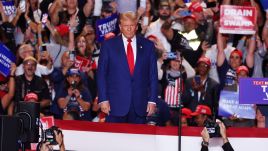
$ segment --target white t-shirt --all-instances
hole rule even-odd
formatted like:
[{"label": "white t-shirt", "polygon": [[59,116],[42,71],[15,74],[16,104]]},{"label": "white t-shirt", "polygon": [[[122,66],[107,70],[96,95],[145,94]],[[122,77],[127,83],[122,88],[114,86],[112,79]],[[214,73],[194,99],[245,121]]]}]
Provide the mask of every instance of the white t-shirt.
[{"label": "white t-shirt", "polygon": [[[212,47],[208,49],[205,54],[206,57],[210,58],[211,64],[210,72],[209,73],[209,77],[213,79],[218,82],[219,82],[219,78],[217,70],[217,56],[218,50],[216,44],[215,44],[211,46]],[[231,53],[235,48],[233,47],[229,44],[227,44],[227,46],[224,50],[224,51],[227,61],[229,61],[229,58]]]},{"label": "white t-shirt", "polygon": [[61,58],[65,51],[67,51],[67,47],[54,43],[48,43],[50,44],[46,44],[47,50],[51,56],[53,61],[53,66],[56,67],[61,67]]},{"label": "white t-shirt", "polygon": [[[36,72],[35,70],[35,75],[39,76],[40,77],[43,75],[48,75],[53,72],[54,69],[52,65],[52,67],[53,68],[49,69],[45,66],[38,64],[37,63]],[[16,74],[15,72],[16,76],[18,76],[24,74],[23,64],[21,64],[17,67],[16,72]]]}]

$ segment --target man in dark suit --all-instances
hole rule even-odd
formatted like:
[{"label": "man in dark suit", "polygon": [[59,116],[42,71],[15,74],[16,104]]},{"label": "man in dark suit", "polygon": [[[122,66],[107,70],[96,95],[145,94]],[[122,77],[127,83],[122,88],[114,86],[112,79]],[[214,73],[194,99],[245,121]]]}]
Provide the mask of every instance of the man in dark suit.
[{"label": "man in dark suit", "polygon": [[119,26],[122,34],[103,43],[101,47],[97,77],[99,100],[101,111],[107,114],[106,122],[127,123],[146,123],[146,116],[150,116],[155,112],[157,95],[157,65],[156,56],[153,43],[142,37],[136,36],[137,24],[138,19],[136,13],[132,12],[128,12],[120,14],[120,22]]},{"label": "man in dark suit", "polygon": [[198,75],[193,78],[189,78],[185,83],[185,87],[182,96],[183,105],[188,108],[189,108],[193,111],[195,111],[196,107],[201,104],[209,106],[212,112],[213,116],[215,115],[217,116],[218,103],[219,97],[219,84],[214,80],[208,76],[211,64],[209,58],[205,57],[200,57],[197,63],[197,74]]}]

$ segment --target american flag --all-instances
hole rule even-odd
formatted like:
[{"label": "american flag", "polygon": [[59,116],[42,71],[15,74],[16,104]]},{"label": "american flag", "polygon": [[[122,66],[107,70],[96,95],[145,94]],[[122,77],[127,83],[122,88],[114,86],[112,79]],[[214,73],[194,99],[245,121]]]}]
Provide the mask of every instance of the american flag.
[{"label": "american flag", "polygon": [[183,80],[176,79],[173,81],[169,81],[169,83],[165,90],[165,101],[169,106],[170,107],[178,107],[180,100],[179,100],[180,98],[180,94],[182,93],[179,93],[183,87],[184,86],[180,84],[182,83],[181,81]]}]

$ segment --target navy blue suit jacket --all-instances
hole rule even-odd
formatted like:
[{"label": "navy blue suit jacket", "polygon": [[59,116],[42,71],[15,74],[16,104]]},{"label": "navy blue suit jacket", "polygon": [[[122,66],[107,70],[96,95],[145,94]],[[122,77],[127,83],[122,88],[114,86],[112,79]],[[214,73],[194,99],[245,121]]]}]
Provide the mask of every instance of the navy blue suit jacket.
[{"label": "navy blue suit jacket", "polygon": [[157,98],[157,63],[156,54],[154,50],[155,48],[152,42],[140,36],[136,36],[137,48],[137,53],[134,71],[133,75],[131,75],[128,65],[127,58],[125,51],[123,42],[122,35],[120,35],[104,42],[103,41],[101,48],[99,61],[97,74],[98,94],[99,103],[103,101],[109,100],[111,108],[110,114],[114,116],[125,116],[129,111],[132,102],[136,113],[141,116],[145,116],[148,102],[156,102]]}]

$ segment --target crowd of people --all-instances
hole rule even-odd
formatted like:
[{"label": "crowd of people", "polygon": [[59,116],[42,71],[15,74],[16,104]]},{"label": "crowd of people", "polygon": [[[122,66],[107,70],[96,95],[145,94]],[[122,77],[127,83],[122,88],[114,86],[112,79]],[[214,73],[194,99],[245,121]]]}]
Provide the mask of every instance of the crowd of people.
[{"label": "crowd of people", "polygon": [[[258,0],[194,0],[190,3],[186,3],[182,0],[146,0],[145,7],[142,1],[130,1],[137,3],[137,10],[122,11],[133,5],[128,5],[117,0],[113,1],[75,0],[44,0],[40,1],[32,0],[14,0],[15,11],[11,14],[6,15],[4,3],[0,3],[1,22],[0,35],[0,42],[8,48],[16,57],[16,62],[11,63],[9,76],[0,75],[0,115],[13,115],[20,100],[40,102],[41,116],[53,115],[56,119],[71,120],[82,120],[98,122],[112,122],[123,123],[150,124],[162,126],[177,126],[180,118],[183,126],[199,126],[203,127],[208,120],[222,119],[227,126],[244,127],[265,127],[265,113],[259,109],[257,105],[253,105],[256,113],[255,119],[241,118],[235,115],[228,117],[222,117],[218,114],[220,93],[224,90],[238,92],[239,79],[246,77],[266,77],[267,73],[268,17],[261,4]],[[226,34],[219,33],[220,5],[252,6],[256,8],[257,22],[255,29],[256,33],[252,35]],[[112,31],[104,34],[104,41],[99,41],[96,33],[98,20],[109,18],[114,15],[118,15],[118,25],[120,32]],[[86,66],[78,68],[76,64],[79,58],[83,58],[89,62]],[[183,105],[181,117],[178,108]],[[21,2],[25,2],[25,8],[21,7]]]}]

